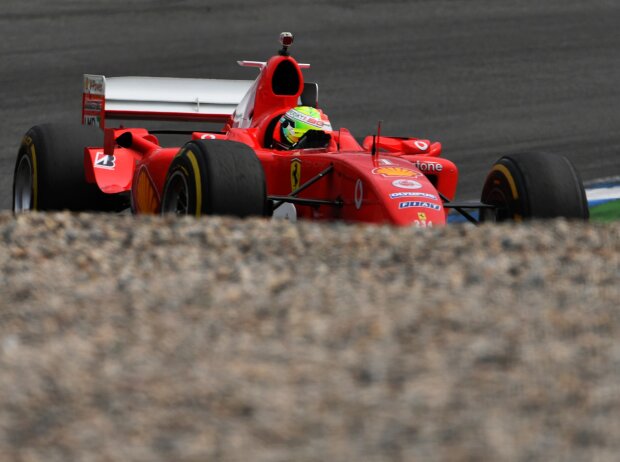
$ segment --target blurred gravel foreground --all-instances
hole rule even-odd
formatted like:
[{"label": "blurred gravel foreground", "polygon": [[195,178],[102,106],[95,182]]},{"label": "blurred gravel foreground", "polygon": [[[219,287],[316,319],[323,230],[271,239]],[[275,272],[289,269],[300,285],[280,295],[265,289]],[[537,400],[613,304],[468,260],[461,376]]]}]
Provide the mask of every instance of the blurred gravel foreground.
[{"label": "blurred gravel foreground", "polygon": [[556,221],[525,226],[459,226],[427,230],[335,224],[326,225],[218,218],[197,220],[63,214],[14,216],[6,212],[0,215],[0,461],[476,461],[618,461],[620,449],[620,224],[593,225]]}]

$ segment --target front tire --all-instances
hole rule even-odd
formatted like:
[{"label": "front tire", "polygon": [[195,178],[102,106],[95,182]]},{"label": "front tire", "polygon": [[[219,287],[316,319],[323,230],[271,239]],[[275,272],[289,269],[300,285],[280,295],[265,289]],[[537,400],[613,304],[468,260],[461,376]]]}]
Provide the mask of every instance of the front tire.
[{"label": "front tire", "polygon": [[127,199],[119,195],[107,195],[100,191],[97,185],[86,182],[84,168],[84,148],[91,146],[102,146],[103,142],[102,132],[96,128],[79,125],[45,124],[32,127],[25,135],[20,146],[15,164],[13,188],[13,212],[65,210],[76,211],[104,211],[119,210],[127,206]]},{"label": "front tire", "polygon": [[188,143],[181,149],[171,164],[166,178],[162,200],[161,213],[166,214],[171,213],[181,215],[231,215],[239,217],[256,216],[263,216],[267,214],[266,186],[264,172],[261,164],[253,150],[245,144],[221,140],[196,140]]},{"label": "front tire", "polygon": [[585,190],[577,171],[568,159],[559,155],[548,153],[521,153],[502,157],[494,164],[485,181],[480,200],[486,204],[494,205],[496,210],[482,209],[481,219],[501,222],[509,220],[518,221],[530,219],[547,219],[561,217],[588,220],[589,212]]}]

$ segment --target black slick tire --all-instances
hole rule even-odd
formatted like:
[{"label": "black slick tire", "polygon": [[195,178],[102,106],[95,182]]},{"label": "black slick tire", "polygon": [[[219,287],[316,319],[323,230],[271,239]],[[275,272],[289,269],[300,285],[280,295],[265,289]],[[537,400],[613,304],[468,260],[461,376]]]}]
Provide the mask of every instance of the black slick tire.
[{"label": "black slick tire", "polygon": [[169,167],[163,193],[161,210],[162,214],[173,213],[181,215],[230,215],[239,217],[262,216],[267,214],[266,184],[263,168],[254,151],[246,144],[221,140],[195,140],[183,146]]},{"label": "black slick tire", "polygon": [[14,171],[13,192],[13,212],[18,213],[29,211],[50,211],[59,210],[82,211],[107,211],[120,210],[128,205],[127,198],[120,195],[107,195],[100,191],[96,184],[86,183],[84,165],[84,147],[103,146],[103,137],[100,129],[80,125],[50,124],[43,124],[32,127],[25,135],[19,148]]},{"label": "black slick tire", "polygon": [[538,219],[565,218],[587,220],[589,216],[589,211],[584,187],[577,171],[566,157],[549,153],[519,153],[502,157],[492,167],[485,181],[481,196],[481,202],[496,206],[495,211],[485,209],[481,213],[482,221],[489,220],[496,221]]}]

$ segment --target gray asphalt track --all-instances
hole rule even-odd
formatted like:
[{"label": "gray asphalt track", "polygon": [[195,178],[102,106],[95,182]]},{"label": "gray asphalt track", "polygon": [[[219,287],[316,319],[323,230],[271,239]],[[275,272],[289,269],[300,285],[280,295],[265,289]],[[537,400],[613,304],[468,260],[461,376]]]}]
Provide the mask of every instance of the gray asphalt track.
[{"label": "gray asphalt track", "polygon": [[278,33],[285,30],[296,33],[293,56],[313,65],[306,78],[320,83],[320,102],[336,127],[348,127],[358,138],[373,131],[377,120],[382,119],[384,135],[413,135],[443,141],[445,156],[455,161],[461,170],[460,198],[476,198],[490,164],[502,153],[538,149],[567,154],[587,180],[620,174],[620,27],[620,3],[615,0],[517,0],[502,2],[491,0],[337,1],[287,2],[281,1],[117,0],[84,2],[77,0],[3,0],[0,17],[0,208],[10,208],[14,157],[22,134],[32,125],[50,121],[80,121],[81,74],[177,76],[228,78],[253,78],[255,71],[236,67],[236,59],[267,59],[277,48]]}]

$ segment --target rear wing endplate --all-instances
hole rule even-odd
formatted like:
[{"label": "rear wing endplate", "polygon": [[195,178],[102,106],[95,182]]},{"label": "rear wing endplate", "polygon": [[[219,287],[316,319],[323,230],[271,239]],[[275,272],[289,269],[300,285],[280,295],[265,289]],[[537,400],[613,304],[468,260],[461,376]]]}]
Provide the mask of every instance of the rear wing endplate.
[{"label": "rear wing endplate", "polygon": [[104,127],[108,119],[175,120],[218,122],[226,123],[254,82],[250,80],[233,80],[145,77],[118,77],[106,78],[105,76],[85,74],[82,103],[82,124]]}]

